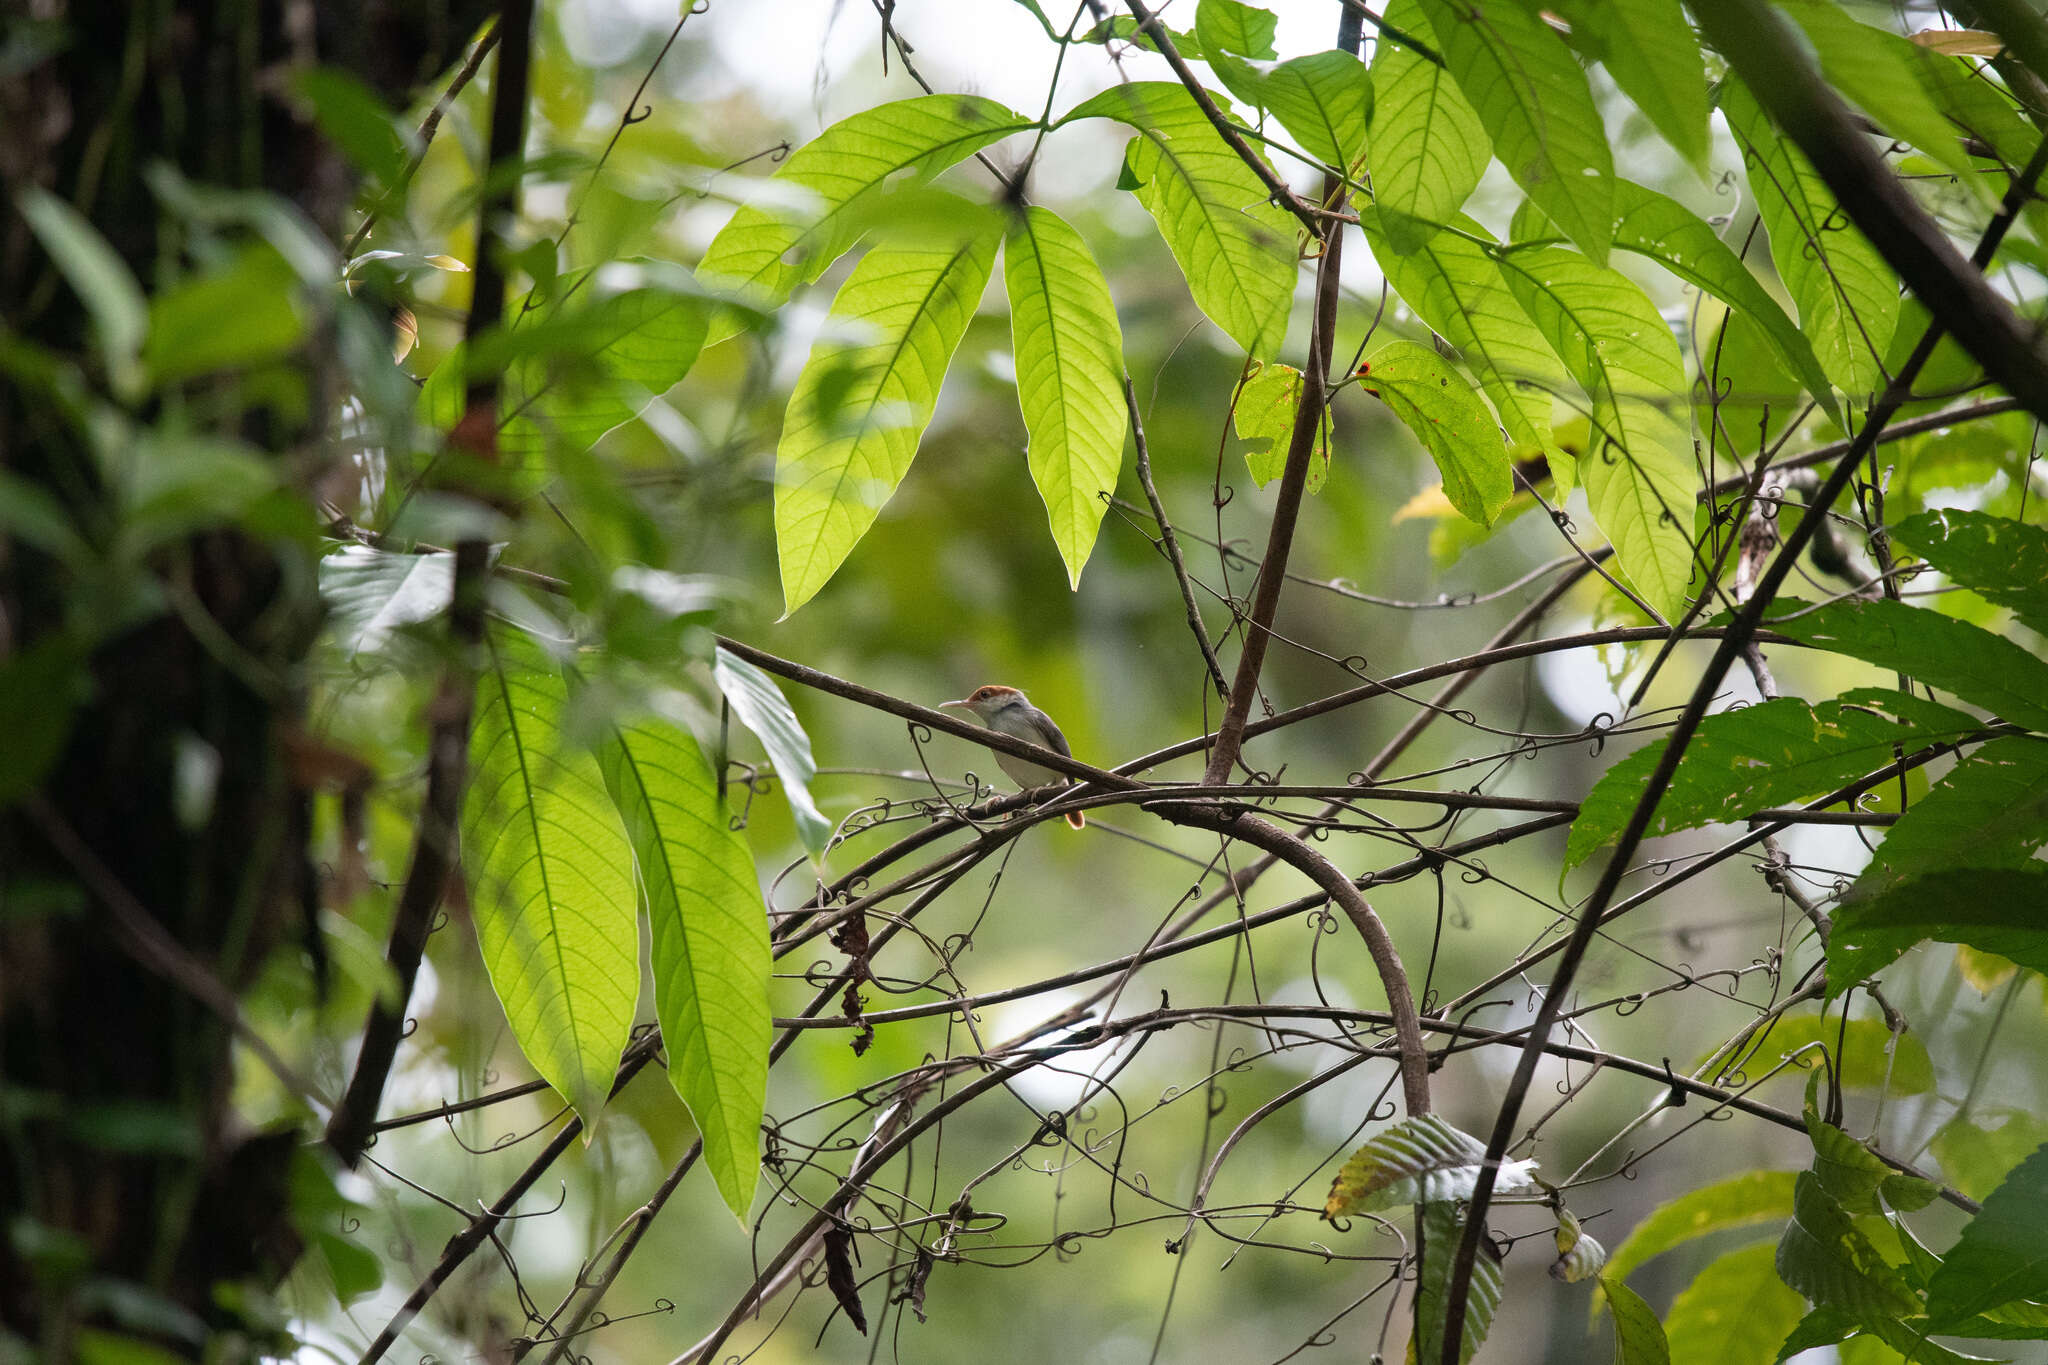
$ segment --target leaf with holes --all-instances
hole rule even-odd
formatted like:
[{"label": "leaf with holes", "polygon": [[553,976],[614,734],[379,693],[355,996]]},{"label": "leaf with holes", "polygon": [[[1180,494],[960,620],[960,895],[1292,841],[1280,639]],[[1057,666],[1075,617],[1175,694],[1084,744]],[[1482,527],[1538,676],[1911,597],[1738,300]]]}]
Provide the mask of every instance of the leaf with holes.
[{"label": "leaf with holes", "polygon": [[[817,279],[839,256],[856,244],[882,208],[877,201],[893,187],[923,184],[953,164],[1013,134],[1037,127],[1036,122],[995,102],[973,96],[945,94],[916,97],[876,106],[842,120],[790,155],[764,189],[763,202],[742,207],[712,241],[697,269],[700,279],[729,291],[751,307],[774,308],[799,285]],[[715,322],[706,345],[736,333],[742,323],[728,312]]]},{"label": "leaf with holes", "polygon": [[1026,457],[1072,586],[1077,586],[1119,475],[1129,422],[1121,387],[1123,368],[1121,337],[1114,300],[1094,258],[1074,228],[1049,210],[1032,206],[1013,221],[1004,243],[1004,280],[1010,306],[1018,391],[1029,439]]},{"label": "leaf with holes", "polygon": [[[1470,1196],[1485,1158],[1485,1145],[1435,1115],[1424,1115],[1391,1126],[1352,1153],[1334,1180],[1325,1205],[1324,1218],[1336,1218],[1413,1204],[1460,1200]],[[1502,1161],[1495,1187],[1496,1194],[1532,1186],[1535,1160]]]},{"label": "leaf with holes", "polygon": [[1515,493],[1511,463],[1498,426],[1478,395],[1457,372],[1431,349],[1408,341],[1393,341],[1372,354],[1361,369],[1363,390],[1383,401],[1420,441],[1440,470],[1444,495],[1463,516],[1481,526],[1490,526]]},{"label": "leaf with holes", "polygon": [[705,1162],[727,1207],[744,1222],[758,1176],[761,1125],[773,1028],[767,993],[770,956],[766,909],[745,840],[731,828],[715,775],[692,735],[670,723],[652,719],[611,730],[598,751],[603,778],[628,831],[652,938],[651,963],[656,1007],[672,1085],[689,1108],[703,1141]]},{"label": "leaf with holes", "polygon": [[1491,136],[1494,151],[1513,178],[1589,257],[1603,264],[1613,239],[1612,160],[1601,117],[1584,74],[1561,39],[1529,6],[1471,0],[1422,0],[1422,8],[1446,66]]},{"label": "leaf with holes", "polygon": [[491,665],[481,681],[470,748],[473,776],[466,800],[461,840],[480,949],[515,1039],[540,1076],[575,1106],[593,1132],[633,1022],[639,991],[638,937],[631,849],[593,757],[562,733],[568,691],[560,671],[524,636],[509,634],[491,640]]},{"label": "leaf with holes", "polygon": [[1110,88],[1074,109],[1059,122],[1101,116],[1127,123],[1139,132],[1126,149],[1124,181],[1152,215],[1203,313],[1255,359],[1270,359],[1283,341],[1296,278],[1295,224],[1287,212],[1269,203],[1265,185],[1221,139],[1187,91],[1173,82],[1138,82]]},{"label": "leaf with holes", "polygon": [[[777,453],[775,501],[776,543],[788,617],[823,587],[874,521],[905,475],[933,413],[942,379],[991,274],[997,236],[993,230],[946,247],[879,246],[867,253],[834,300],[828,334],[815,345],[792,393]],[[860,329],[862,334],[849,340],[843,330]]]},{"label": "leaf with holes", "polygon": [[1915,515],[1890,527],[1893,542],[1911,549],[1953,581],[2010,610],[2036,633],[2048,635],[2048,529],[1988,513],[1957,508],[1942,508]]}]

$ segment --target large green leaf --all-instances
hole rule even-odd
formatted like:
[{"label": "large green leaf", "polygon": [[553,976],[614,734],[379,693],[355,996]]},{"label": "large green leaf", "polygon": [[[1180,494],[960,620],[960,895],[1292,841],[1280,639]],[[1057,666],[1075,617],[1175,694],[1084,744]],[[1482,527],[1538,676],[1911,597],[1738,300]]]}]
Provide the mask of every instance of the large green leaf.
[{"label": "large green leaf", "polygon": [[650,720],[612,731],[599,749],[603,778],[628,831],[651,929],[654,994],[672,1084],[688,1106],[702,1137],[705,1161],[727,1206],[744,1221],[756,1183],[772,1024],[767,994],[770,954],[765,906],[746,842],[730,825],[714,773],[692,736],[669,722]]},{"label": "large green leaf", "polygon": [[1458,350],[1491,400],[1511,440],[1519,447],[1548,452],[1561,498],[1570,491],[1575,464],[1557,450],[1551,427],[1552,395],[1577,393],[1572,380],[1508,287],[1486,246],[1477,239],[1478,225],[1462,217],[1445,232],[1428,228],[1420,241],[1410,244],[1401,239],[1388,216],[1369,208],[1361,212],[1361,223],[1376,259],[1389,282],[1420,319]]},{"label": "large green leaf", "polygon": [[1828,953],[1828,991],[1835,996],[1877,972],[1923,940],[1961,943],[2011,960],[2038,972],[2048,973],[2048,931],[2042,928],[2040,907],[2048,903],[2048,873],[2029,868],[1953,867],[1896,881],[1867,896],[1852,894],[1837,911]]},{"label": "large green leaf", "polygon": [[1994,712],[2013,723],[2048,731],[2048,663],[2007,638],[1929,608],[1912,607],[1897,601],[1880,599],[1868,601],[1840,601],[1810,611],[1787,599],[1774,604],[1774,619],[1766,619],[1767,628],[1813,647],[1847,655],[1904,674]]},{"label": "large green leaf", "polygon": [[1374,114],[1374,89],[1368,69],[1353,54],[1335,49],[1291,59],[1271,68],[1259,90],[1264,103],[1304,152],[1340,171],[1353,174],[1365,157],[1368,131]]},{"label": "large green leaf", "polygon": [[1584,74],[1558,34],[1539,18],[1532,6],[1476,0],[1421,0],[1446,68],[1477,112],[1509,174],[1590,257],[1603,264],[1613,239],[1612,162],[1601,117]]},{"label": "large green leaf", "polygon": [[725,699],[745,727],[761,742],[782,785],[802,842],[814,858],[823,855],[835,827],[818,809],[809,790],[817,769],[809,737],[775,681],[761,669],[720,647],[714,656],[714,678]]},{"label": "large green leaf", "polygon": [[[1407,1205],[1458,1201],[1470,1196],[1486,1156],[1484,1143],[1434,1115],[1425,1115],[1394,1124],[1354,1151],[1334,1179],[1326,1201],[1324,1217],[1337,1218]],[[1502,1161],[1495,1185],[1496,1193],[1526,1188],[1533,1183],[1534,1160]]]},{"label": "large green leaf", "polygon": [[1615,246],[1654,260],[1680,278],[1704,290],[1746,315],[1762,332],[1782,361],[1841,426],[1841,415],[1827,375],[1806,338],[1783,309],[1707,222],[1668,197],[1624,179],[1615,184],[1617,215]]},{"label": "large green leaf", "polygon": [[997,235],[992,230],[948,247],[877,246],[858,264],[835,299],[826,335],[814,347],[792,393],[777,453],[775,508],[777,549],[785,598],[785,616],[802,606],[827,582],[870,526],[907,471],[934,409],[944,373],[985,289],[993,264]]},{"label": "large green leaf", "polygon": [[1722,89],[1722,108],[1745,156],[1752,191],[1769,235],[1773,259],[1798,308],[1801,329],[1836,386],[1859,399],[1885,382],[1881,362],[1900,314],[1896,279],[1877,251],[1849,221],[1813,167],[1797,149],[1778,136],[1750,93],[1731,75]]},{"label": "large green leaf", "polygon": [[[1949,1183],[1968,1196],[1981,1201],[2029,1154],[2048,1141],[2048,1118],[2017,1109],[1985,1110],[1980,1107],[1973,1115],[1959,1114],[1943,1125],[1932,1140],[1931,1149]],[[1986,1119],[1996,1118],[1996,1126],[1987,1126]]]},{"label": "large green leaf", "polygon": [[1890,527],[1892,541],[1915,551],[1953,581],[2010,610],[2037,633],[2048,635],[2048,529],[1979,511],[1945,508],[1916,515]]},{"label": "large green leaf", "polygon": [[[1377,43],[1372,70],[1376,104],[1371,128],[1373,182],[1376,205],[1398,216],[1389,226],[1405,241],[1416,234],[1403,227],[1405,218],[1448,223],[1470,197],[1491,159],[1491,147],[1481,117],[1441,65],[1384,36]],[[1384,9],[1387,22],[1422,39],[1428,36],[1420,0],[1395,0]]]},{"label": "large green leaf", "polygon": [[[1969,715],[1896,691],[1861,689],[1815,706],[1794,698],[1782,698],[1705,717],[1659,802],[1647,833],[1653,836],[1741,818],[1754,811],[1790,804],[1839,788],[1889,762],[1895,745],[1917,746],[1971,733],[1981,726]],[[1659,738],[1610,767],[1584,799],[1569,836],[1564,864],[1572,868],[1618,837],[1632,815],[1666,746]]]},{"label": "large green leaf", "polygon": [[586,451],[610,430],[633,419],[652,401],[681,380],[692,367],[706,337],[709,310],[703,298],[668,287],[633,287],[591,301],[587,322],[580,328],[575,371],[563,376],[547,357],[538,357],[516,369],[519,387],[514,404],[541,435],[572,451]]},{"label": "large green leaf", "polygon": [[2048,1237],[2041,1234],[2048,1221],[2048,1146],[2039,1146],[1985,1197],[1985,1207],[1962,1227],[1962,1232],[1927,1284],[1927,1316],[1938,1322],[1952,1322],[2019,1300],[2048,1300]]},{"label": "large green leaf", "polygon": [[1554,6],[1571,25],[1573,38],[1601,60],[1614,80],[1671,145],[1703,174],[1708,168],[1710,102],[1700,49],[1678,0],[1563,0]]},{"label": "large green leaf", "polygon": [[1244,59],[1267,62],[1278,56],[1272,42],[1277,29],[1277,16],[1270,11],[1235,0],[1199,0],[1194,31],[1203,59],[1234,96],[1250,106],[1263,107],[1263,82],[1257,69]]},{"label": "large green leaf", "polygon": [[516,1041],[541,1077],[575,1105],[588,1128],[594,1129],[631,1028],[639,991],[638,939],[631,850],[592,754],[570,743],[562,731],[567,692],[562,675],[524,637],[509,635],[491,641],[492,661],[481,682],[471,743],[472,780],[465,807],[462,842],[479,945]]},{"label": "large green leaf", "polygon": [[[1241,384],[1232,408],[1233,427],[1244,444],[1247,468],[1257,486],[1262,487],[1283,474],[1302,395],[1303,372],[1285,364],[1254,364],[1252,374]],[[1326,403],[1319,415],[1319,427],[1304,482],[1305,492],[1318,493],[1326,480],[1330,462],[1333,425],[1332,408]]]},{"label": "large green leaf", "polygon": [[[813,280],[857,242],[880,208],[875,197],[905,184],[926,182],[946,168],[1008,136],[1037,126],[1035,122],[994,102],[974,96],[936,94],[881,104],[840,121],[791,155],[764,189],[764,202],[742,207],[712,241],[697,271],[706,282],[729,289],[752,307],[775,308],[799,285]],[[705,345],[737,332],[741,323],[730,315],[718,319]]]},{"label": "large green leaf", "polygon": [[[1848,1087],[1884,1087],[1896,1094],[1924,1094],[1934,1087],[1933,1065],[1924,1044],[1914,1034],[1893,1035],[1880,1019],[1866,1018],[1844,1021],[1821,1014],[1805,1014],[1778,1020],[1762,1038],[1756,1052],[1739,1069],[1752,1079],[1762,1074],[1771,1058],[1787,1057],[1816,1043],[1824,1045],[1832,1059],[1836,1083]],[[1721,1070],[1706,1079],[1716,1084],[1735,1083],[1728,1073],[1736,1067],[1739,1057],[1724,1059]],[[1694,1063],[1695,1073],[1711,1059],[1718,1048],[1711,1049]]]},{"label": "large green leaf", "polygon": [[[1816,1150],[1812,1170],[1825,1191],[1849,1214],[1874,1215],[1883,1212],[1880,1196],[1894,1208],[1911,1211],[1923,1207],[1939,1195],[1939,1185],[1895,1171],[1869,1148],[1841,1128],[1821,1121],[1810,1108],[1805,1119]],[[1878,1023],[1869,1019],[1858,1023]]]},{"label": "large green leaf", "polygon": [[1602,1276],[1600,1286],[1606,1301],[1612,1306],[1616,1339],[1616,1365],[1669,1365],[1670,1350],[1662,1325],[1648,1303],[1618,1280]]},{"label": "large green leaf", "polygon": [[1171,82],[1139,82],[1112,87],[1077,107],[1060,121],[1103,116],[1127,123],[1139,131],[1126,150],[1124,181],[1151,213],[1203,313],[1255,359],[1270,360],[1284,338],[1296,277],[1295,226],[1286,211],[1271,204],[1262,180],[1224,143],[1185,88]]},{"label": "large green leaf", "polygon": [[1663,1321],[1674,1365],[1772,1365],[1780,1342],[1798,1324],[1805,1311],[1804,1299],[1780,1280],[1774,1267],[1774,1245],[1764,1242],[1731,1251],[1706,1266],[1674,1300]]},{"label": "large green leaf", "polygon": [[169,384],[200,375],[276,359],[297,345],[305,334],[307,320],[299,298],[299,279],[291,264],[269,243],[258,240],[241,248],[216,266],[158,292],[149,304],[149,332],[141,357],[156,384]]},{"label": "large green leaf", "polygon": [[1654,610],[1671,620],[1681,613],[1692,568],[1692,534],[1695,481],[1688,427],[1677,414],[1689,412],[1683,360],[1672,330],[1638,287],[1618,273],[1559,247],[1510,247],[1497,257],[1510,289],[1567,368],[1593,400],[1593,436],[1580,468],[1595,520],[1613,543],[1617,566]]},{"label": "large green leaf", "polygon": [[1431,349],[1412,342],[1394,340],[1367,358],[1362,383],[1367,393],[1381,399],[1419,439],[1440,470],[1444,495],[1463,516],[1480,525],[1490,525],[1514,494],[1513,476],[1507,451],[1492,415],[1461,375]]},{"label": "large green leaf", "polygon": [[1750,1171],[1690,1191],[1657,1207],[1643,1218],[1609,1257],[1602,1282],[1620,1283],[1639,1265],[1684,1243],[1724,1229],[1777,1221],[1790,1216],[1796,1172]]},{"label": "large green leaf", "polygon": [[[1452,1265],[1463,1231],[1462,1206],[1453,1202],[1430,1203],[1419,1209],[1419,1232],[1423,1245],[1416,1290],[1415,1339],[1411,1344],[1413,1359],[1420,1363],[1442,1361],[1446,1298]],[[1502,1297],[1504,1277],[1499,1255],[1490,1239],[1482,1236],[1472,1270],[1458,1357],[1460,1365],[1466,1365],[1485,1340]]]},{"label": "large green leaf", "polygon": [[1777,1248],[1776,1264],[1782,1280],[1817,1305],[1838,1308],[1858,1316],[1901,1316],[1918,1310],[1919,1300],[1812,1172],[1804,1172],[1796,1179],[1793,1220],[1787,1225]]},{"label": "large green leaf", "polygon": [[1121,390],[1123,367],[1120,328],[1113,298],[1091,253],[1075,229],[1049,210],[1034,205],[1015,218],[1005,239],[1004,276],[1009,302],[1019,398],[1029,438],[1027,460],[1072,585],[1077,586],[1119,475],[1129,421]]}]

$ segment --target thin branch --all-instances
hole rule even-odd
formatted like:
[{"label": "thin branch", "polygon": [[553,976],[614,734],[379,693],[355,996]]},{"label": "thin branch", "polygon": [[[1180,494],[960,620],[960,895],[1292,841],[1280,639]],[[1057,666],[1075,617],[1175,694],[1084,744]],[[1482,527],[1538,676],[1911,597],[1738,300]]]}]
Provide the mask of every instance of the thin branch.
[{"label": "thin branch", "polygon": [[471,81],[498,41],[500,24],[494,18],[417,129],[415,148],[397,180],[368,210],[358,227],[348,240],[341,253],[344,262],[352,260],[375,225],[384,206],[398,202],[425,159],[443,116],[454,100]]},{"label": "thin branch", "polygon": [[1186,611],[1189,624],[1219,696],[1228,698],[1229,686],[1202,619],[1178,540],[1153,479],[1148,444],[1132,381],[1127,371],[1123,377],[1123,389],[1135,445],[1137,473],[1160,533],[1159,544],[1172,567]]}]

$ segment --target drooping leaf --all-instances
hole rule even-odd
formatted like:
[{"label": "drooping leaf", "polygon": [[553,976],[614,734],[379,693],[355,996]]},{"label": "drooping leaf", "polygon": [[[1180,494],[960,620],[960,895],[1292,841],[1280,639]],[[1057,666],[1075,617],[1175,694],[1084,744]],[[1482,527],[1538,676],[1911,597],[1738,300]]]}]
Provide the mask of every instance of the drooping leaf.
[{"label": "drooping leaf", "polygon": [[1512,177],[1568,236],[1597,263],[1603,263],[1613,239],[1612,161],[1600,115],[1584,74],[1559,36],[1528,7],[1475,0],[1420,0],[1446,68],[1479,115],[1497,155]]},{"label": "drooping leaf", "polygon": [[1779,1242],[1775,1264],[1783,1281],[1819,1306],[1839,1308],[1858,1317],[1906,1315],[1919,1309],[1919,1299],[1858,1228],[1812,1171],[1800,1174],[1795,1185],[1794,1214]]},{"label": "drooping leaf", "polygon": [[1869,394],[1884,381],[1880,363],[1900,315],[1896,279],[1877,251],[1848,220],[1820,177],[1798,149],[1779,137],[1749,92],[1731,76],[1722,89],[1722,107],[1744,153],[1751,185],[1778,270],[1798,308],[1800,327],[1834,384],[1854,398]]},{"label": "drooping leaf", "polygon": [[756,666],[720,647],[714,658],[714,678],[722,694],[744,726],[762,743],[782,784],[802,842],[813,857],[822,856],[835,827],[816,807],[809,789],[817,770],[809,737],[773,679]]},{"label": "drooping leaf", "polygon": [[[1431,1202],[1419,1211],[1422,1258],[1416,1289],[1415,1338],[1411,1343],[1411,1357],[1418,1362],[1437,1362],[1443,1360],[1446,1298],[1452,1266],[1463,1229],[1460,1206],[1454,1202]],[[1470,1361],[1486,1338],[1501,1299],[1504,1278],[1498,1254],[1490,1239],[1482,1236],[1472,1270],[1458,1357],[1460,1365]]]},{"label": "drooping leaf", "polygon": [[2008,609],[2037,633],[2048,634],[2048,529],[1989,513],[1957,508],[1943,508],[1915,515],[1890,527],[1891,540],[1914,551],[1955,582]]},{"label": "drooping leaf", "polygon": [[1671,620],[1681,613],[1693,567],[1691,534],[1695,483],[1689,428],[1675,415],[1687,412],[1683,358],[1669,326],[1638,287],[1619,273],[1555,246],[1509,247],[1497,257],[1510,289],[1567,369],[1593,400],[1593,440],[1580,468],[1596,522],[1613,543],[1617,566],[1654,610]]},{"label": "drooping leaf", "polygon": [[2013,641],[1951,616],[1887,599],[1836,602],[1809,611],[1790,599],[1779,600],[1765,626],[1809,646],[1847,655],[1886,669],[1898,671],[2029,728],[2048,729],[2048,664]]},{"label": "drooping leaf", "polygon": [[1490,526],[1514,494],[1513,474],[1506,447],[1491,413],[1461,375],[1431,349],[1412,342],[1394,340],[1373,353],[1364,364],[1361,383],[1367,393],[1382,400],[1424,445],[1441,472],[1443,493],[1457,510],[1474,523]]},{"label": "drooping leaf", "polygon": [[[1701,724],[1658,805],[1648,832],[1652,836],[1740,818],[1749,813],[1823,795],[1885,765],[1896,745],[1916,746],[1969,734],[1981,727],[1969,715],[1892,690],[1861,689],[1815,707],[1792,697],[1710,715]],[[1583,801],[1568,840],[1565,865],[1573,868],[1621,834],[1666,746],[1660,738],[1611,766]]]},{"label": "drooping leaf", "polygon": [[2040,1147],[2018,1164],[1988,1196],[1930,1279],[1926,1312],[1937,1324],[1952,1323],[2018,1300],[2048,1300],[2048,1238],[2041,1235],[2048,1224],[2048,1146]]},{"label": "drooping leaf", "polygon": [[1450,225],[1458,231],[1433,231],[1412,247],[1401,242],[1391,228],[1392,219],[1374,208],[1361,211],[1361,222],[1377,262],[1395,290],[1422,321],[1455,347],[1477,377],[1513,443],[1549,454],[1560,498],[1569,493],[1577,463],[1559,450],[1550,425],[1553,395],[1576,395],[1576,385],[1513,295],[1483,243],[1474,239],[1478,225],[1462,217]]},{"label": "drooping leaf", "polygon": [[1111,117],[1139,130],[1126,152],[1125,181],[1151,213],[1203,313],[1255,359],[1270,360],[1283,339],[1296,276],[1293,219],[1268,201],[1266,186],[1220,138],[1184,87],[1168,82],[1139,82],[1112,87],[1072,110],[1060,122],[1089,117]]},{"label": "drooping leaf", "polygon": [[1600,1288],[1613,1313],[1616,1342],[1616,1365],[1670,1365],[1670,1348],[1662,1325],[1648,1303],[1619,1280],[1602,1275]]},{"label": "drooping leaf", "polygon": [[[1375,204],[1388,212],[1388,228],[1406,244],[1413,237],[1426,231],[1405,229],[1407,220],[1450,222],[1473,193],[1491,158],[1491,145],[1481,118],[1443,66],[1384,36],[1377,43],[1372,68],[1375,108],[1371,127]],[[1395,0],[1384,9],[1385,22],[1424,40],[1429,34],[1419,0]],[[1384,268],[1386,254],[1375,248]]]},{"label": "drooping leaf", "polygon": [[1705,1267],[1674,1300],[1664,1319],[1672,1365],[1772,1365],[1780,1343],[1801,1320],[1806,1306],[1802,1296],[1781,1282],[1774,1268],[1774,1245],[1768,1241],[1730,1251]]},{"label": "drooping leaf", "polygon": [[704,1143],[704,1159],[728,1208],[743,1222],[757,1181],[772,1023],[767,995],[770,955],[765,907],[746,841],[731,828],[711,767],[690,733],[666,721],[648,720],[608,732],[598,752],[604,781],[625,823],[652,932],[651,962],[656,1006],[672,1084],[690,1110]]},{"label": "drooping leaf", "polygon": [[[1324,1217],[1336,1218],[1417,1203],[1430,1204],[1469,1197],[1485,1158],[1485,1145],[1433,1114],[1395,1123],[1352,1153],[1334,1180],[1326,1202]],[[1502,1161],[1495,1187],[1497,1194],[1531,1186],[1534,1160]]]},{"label": "drooping leaf", "polygon": [[1350,53],[1334,49],[1281,62],[1266,75],[1260,91],[1264,103],[1302,150],[1341,172],[1354,173],[1366,155],[1367,135],[1374,116],[1374,89],[1368,68]]},{"label": "drooping leaf", "polygon": [[997,235],[992,231],[944,247],[877,246],[857,265],[834,301],[830,320],[839,329],[862,329],[857,340],[830,332],[815,345],[792,394],[777,452],[775,518],[786,618],[822,588],[874,521],[907,471],[936,404],[940,383],[991,274]]},{"label": "drooping leaf", "polygon": [[1653,1209],[1611,1253],[1602,1275],[1602,1285],[1618,1284],[1643,1263],[1689,1241],[1725,1229],[1778,1221],[1791,1215],[1796,1172],[1750,1171],[1692,1190]]},{"label": "drooping leaf", "polygon": [[1049,210],[1032,205],[1012,223],[1004,244],[1004,278],[1010,306],[1019,398],[1029,436],[1027,459],[1072,585],[1077,585],[1118,478],[1129,422],[1121,391],[1122,345],[1115,303],[1091,252],[1073,228]]},{"label": "drooping leaf", "polygon": [[[775,197],[740,209],[713,240],[698,268],[699,277],[765,309],[780,305],[798,285],[814,280],[860,239],[878,207],[874,199],[896,187],[927,182],[949,166],[1013,134],[1034,128],[1036,122],[985,98],[940,93],[877,105],[846,118],[791,154],[764,189]],[[725,315],[715,322],[704,345],[731,335],[741,323]]]},{"label": "drooping leaf", "polygon": [[[1963,1193],[1981,1202],[2023,1158],[2048,1141],[2048,1119],[2018,1109],[1986,1110],[1980,1108],[1972,1114],[1959,1114],[1945,1123],[1932,1140],[1931,1149],[1949,1182]],[[1997,1127],[1986,1127],[1986,1120],[1998,1118]]]},{"label": "drooping leaf", "polygon": [[1615,245],[1655,261],[1685,281],[1714,295],[1755,323],[1778,356],[1838,424],[1843,425],[1836,397],[1809,341],[1757,279],[1705,221],[1668,197],[1624,179],[1615,184],[1617,216]]},{"label": "drooping leaf", "polygon": [[[1300,371],[1291,366],[1271,363],[1258,365],[1241,386],[1232,410],[1233,425],[1239,438],[1246,443],[1245,462],[1256,485],[1262,487],[1282,475],[1301,401],[1303,377]],[[1304,482],[1305,492],[1318,493],[1328,475],[1333,416],[1327,404],[1319,416],[1319,430]]]},{"label": "drooping leaf", "polygon": [[1710,104],[1700,49],[1678,0],[1564,0],[1554,6],[1571,25],[1573,38],[1599,58],[1620,87],[1665,138],[1696,170],[1705,173],[1710,139],[1709,124]]},{"label": "drooping leaf", "polygon": [[632,1025],[639,992],[638,936],[631,848],[592,754],[572,744],[562,732],[567,689],[561,673],[521,636],[509,634],[491,641],[491,663],[480,683],[471,746],[472,778],[465,805],[462,844],[479,946],[515,1039],[541,1077],[578,1108],[588,1131],[594,1129]]},{"label": "drooping leaf", "polygon": [[[1837,1082],[1848,1087],[1884,1087],[1899,1095],[1924,1094],[1933,1088],[1934,1068],[1925,1046],[1914,1034],[1892,1035],[1882,1021],[1867,1017],[1846,1022],[1820,1014],[1802,1014],[1779,1019],[1765,1036],[1753,1059],[1740,1068],[1754,1078],[1769,1067],[1766,1059],[1783,1058],[1816,1043],[1824,1045],[1835,1065]],[[1711,1058],[1712,1051],[1695,1062],[1695,1072]],[[1719,1082],[1726,1071],[1709,1079]]]}]

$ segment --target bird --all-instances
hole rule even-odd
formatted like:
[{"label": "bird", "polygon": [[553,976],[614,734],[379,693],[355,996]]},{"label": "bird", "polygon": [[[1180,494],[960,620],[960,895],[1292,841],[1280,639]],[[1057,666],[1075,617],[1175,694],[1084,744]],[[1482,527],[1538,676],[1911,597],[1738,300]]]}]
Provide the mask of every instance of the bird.
[{"label": "bird", "polygon": [[[1002,734],[1042,746],[1064,756],[1071,756],[1071,748],[1054,720],[1033,705],[1021,690],[1009,686],[992,684],[979,687],[967,697],[940,703],[941,707],[970,709],[985,727]],[[1000,769],[1026,789],[1051,784],[1065,784],[1066,775],[998,750],[993,752]],[[1067,811],[1064,818],[1077,831],[1086,825],[1081,811]]]}]

